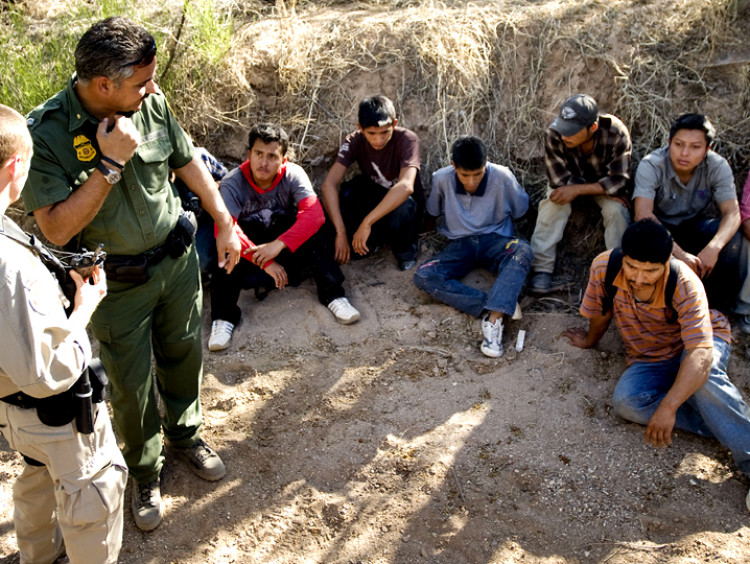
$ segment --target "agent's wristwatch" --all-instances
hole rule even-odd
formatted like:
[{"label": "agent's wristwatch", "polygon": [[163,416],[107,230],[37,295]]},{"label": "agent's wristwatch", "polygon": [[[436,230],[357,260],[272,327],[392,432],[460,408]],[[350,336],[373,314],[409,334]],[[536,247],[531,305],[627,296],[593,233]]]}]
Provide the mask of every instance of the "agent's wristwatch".
[{"label": "agent's wristwatch", "polygon": [[100,160],[96,167],[103,175],[105,179],[109,184],[113,185],[120,181],[121,177],[121,172],[118,170],[112,170],[105,165]]}]

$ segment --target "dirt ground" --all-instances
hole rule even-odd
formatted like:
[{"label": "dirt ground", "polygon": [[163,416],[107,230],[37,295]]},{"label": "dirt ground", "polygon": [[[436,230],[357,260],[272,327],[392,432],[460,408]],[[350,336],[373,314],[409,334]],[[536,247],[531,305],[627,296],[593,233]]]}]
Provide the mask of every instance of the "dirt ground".
[{"label": "dirt ground", "polygon": [[[750,518],[744,503],[748,482],[738,474],[727,451],[714,442],[678,432],[672,447],[657,451],[643,443],[643,428],[619,420],[611,413],[610,394],[625,364],[619,336],[611,329],[597,350],[583,351],[569,346],[561,333],[566,327],[583,323],[574,312],[581,295],[579,288],[542,300],[524,300],[524,319],[509,324],[504,335],[506,354],[497,361],[479,352],[479,321],[433,301],[413,285],[411,272],[400,272],[388,250],[344,267],[348,295],[362,313],[361,322],[344,328],[317,302],[313,282],[271,293],[261,303],[248,291],[240,299],[245,318],[227,352],[206,353],[203,395],[206,439],[221,453],[229,472],[219,483],[203,482],[178,461],[168,458],[161,482],[167,513],[160,527],[149,534],[137,530],[127,509],[121,563],[546,563],[744,563],[750,561]],[[11,487],[22,466],[3,440],[0,452],[0,564],[18,563],[13,527]],[[735,329],[736,343],[730,365],[731,377],[747,397],[750,390],[750,373],[744,353],[750,341]],[[467,278],[473,284],[488,286],[491,277],[478,271]],[[519,353],[513,347],[519,330],[526,330],[525,348]]]}]

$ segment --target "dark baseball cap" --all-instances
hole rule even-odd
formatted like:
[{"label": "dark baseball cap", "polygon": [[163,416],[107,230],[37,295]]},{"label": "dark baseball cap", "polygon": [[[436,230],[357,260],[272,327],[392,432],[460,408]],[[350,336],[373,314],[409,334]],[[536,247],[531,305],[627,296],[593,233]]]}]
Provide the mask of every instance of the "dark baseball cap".
[{"label": "dark baseball cap", "polygon": [[558,132],[561,136],[569,137],[574,135],[583,129],[590,126],[598,120],[598,107],[597,103],[591,96],[584,94],[576,94],[565,101],[562,105],[559,114],[554,121],[550,124],[550,128]]}]

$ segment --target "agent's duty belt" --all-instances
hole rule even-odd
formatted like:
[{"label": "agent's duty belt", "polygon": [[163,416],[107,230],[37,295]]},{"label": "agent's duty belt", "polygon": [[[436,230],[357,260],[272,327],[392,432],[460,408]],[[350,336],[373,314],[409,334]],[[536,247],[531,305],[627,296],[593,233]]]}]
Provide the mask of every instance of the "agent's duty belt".
[{"label": "agent's duty belt", "polygon": [[40,403],[39,399],[28,395],[19,391],[19,392],[0,398],[0,401],[25,409],[35,409]]},{"label": "agent's duty belt", "polygon": [[135,284],[143,284],[149,280],[147,267],[157,265],[168,256],[178,258],[184,254],[192,243],[195,230],[195,226],[187,214],[181,214],[175,227],[171,230],[163,244],[138,255],[108,255],[104,267],[108,280],[112,281]]}]

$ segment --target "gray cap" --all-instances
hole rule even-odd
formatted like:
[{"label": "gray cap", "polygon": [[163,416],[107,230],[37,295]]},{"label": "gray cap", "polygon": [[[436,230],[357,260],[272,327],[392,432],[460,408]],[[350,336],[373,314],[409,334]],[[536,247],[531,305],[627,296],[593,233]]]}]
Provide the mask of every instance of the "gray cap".
[{"label": "gray cap", "polygon": [[573,136],[580,131],[596,122],[598,118],[598,107],[597,103],[591,96],[584,94],[576,94],[565,101],[562,105],[559,114],[554,121],[550,124],[550,128],[556,131],[561,135],[567,137]]}]

